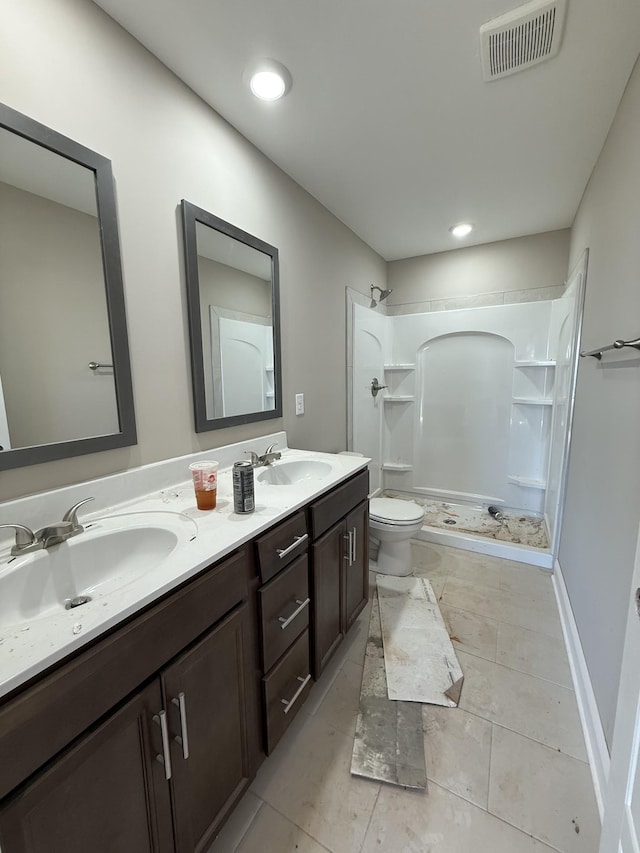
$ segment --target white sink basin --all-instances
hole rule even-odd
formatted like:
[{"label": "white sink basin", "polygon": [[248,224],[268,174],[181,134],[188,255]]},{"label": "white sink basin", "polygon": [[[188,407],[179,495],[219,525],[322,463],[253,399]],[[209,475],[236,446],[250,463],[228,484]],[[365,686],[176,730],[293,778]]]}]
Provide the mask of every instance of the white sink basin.
[{"label": "white sink basin", "polygon": [[267,467],[257,476],[257,480],[263,484],[278,485],[292,485],[309,479],[321,479],[330,474],[332,467],[329,463],[317,460],[292,460],[273,463]]},{"label": "white sink basin", "polygon": [[[80,596],[89,596],[92,601],[114,592],[158,568],[180,545],[189,542],[197,534],[197,524],[178,513],[159,512],[126,515],[99,520],[86,526],[84,532],[58,545],[10,560],[4,560],[0,573],[0,629],[20,623],[27,624],[31,621],[63,612],[67,602]],[[85,604],[73,610],[79,617]]]}]

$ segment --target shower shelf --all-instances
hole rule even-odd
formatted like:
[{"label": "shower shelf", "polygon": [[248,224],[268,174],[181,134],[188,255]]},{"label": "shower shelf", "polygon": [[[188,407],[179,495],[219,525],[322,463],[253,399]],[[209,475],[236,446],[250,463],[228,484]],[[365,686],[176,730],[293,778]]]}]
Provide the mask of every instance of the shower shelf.
[{"label": "shower shelf", "polygon": [[399,472],[408,472],[413,470],[413,465],[409,464],[401,463],[383,463],[382,468],[383,470]]},{"label": "shower shelf", "polygon": [[383,398],[385,403],[389,402],[394,403],[404,403],[413,402],[415,398],[414,395],[388,395]]},{"label": "shower shelf", "polygon": [[511,400],[515,404],[522,405],[549,406],[553,405],[553,400],[550,398],[535,398],[515,397]]},{"label": "shower shelf", "polygon": [[384,370],[389,372],[394,371],[411,371],[415,370],[416,364],[414,363],[400,363],[396,364],[384,364]]},{"label": "shower shelf", "polygon": [[546,482],[540,479],[530,478],[514,475],[507,475],[507,481],[517,485],[529,488],[542,489],[546,489]]},{"label": "shower shelf", "polygon": [[518,361],[513,365],[517,368],[534,368],[536,367],[545,368],[556,367],[556,360],[531,360],[529,361]]}]

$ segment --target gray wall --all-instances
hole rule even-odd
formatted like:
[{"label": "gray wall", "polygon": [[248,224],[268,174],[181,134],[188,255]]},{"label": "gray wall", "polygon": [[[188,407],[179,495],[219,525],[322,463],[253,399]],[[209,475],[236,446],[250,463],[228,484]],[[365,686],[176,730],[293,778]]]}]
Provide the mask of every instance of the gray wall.
[{"label": "gray wall", "polygon": [[431,302],[430,309],[434,310],[556,298],[561,295],[567,272],[570,232],[566,229],[460,249],[388,263],[388,285],[394,290],[387,302],[391,313],[405,313],[413,310],[425,310],[419,306],[425,302]]},{"label": "gray wall", "polygon": [[[559,558],[576,620],[607,740],[611,744],[634,557],[640,513],[640,356],[608,353],[600,364],[591,358],[580,359],[566,507]],[[640,67],[636,65],[607,140],[584,195],[572,231],[571,264],[575,264],[586,246],[590,249],[582,339],[583,349],[591,349],[619,338],[636,338],[640,333],[640,191]]]},{"label": "gray wall", "polygon": [[[0,33],[0,72],[3,102],[110,158],[115,176],[139,442],[137,446],[0,474],[0,500],[251,437],[285,427],[292,446],[332,451],[346,447],[346,420],[344,295],[347,284],[364,292],[371,281],[386,281],[386,266],[381,258],[251,145],[89,0],[22,0],[6,8]],[[284,419],[198,435],[193,430],[179,207],[182,197],[274,245],[280,249],[283,356]],[[295,418],[293,395],[305,392],[306,414]]]}]

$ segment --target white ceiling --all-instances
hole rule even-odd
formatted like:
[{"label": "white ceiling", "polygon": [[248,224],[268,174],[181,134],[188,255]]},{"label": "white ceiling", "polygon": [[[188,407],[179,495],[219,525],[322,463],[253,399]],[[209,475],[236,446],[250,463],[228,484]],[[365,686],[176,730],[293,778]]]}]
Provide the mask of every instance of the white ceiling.
[{"label": "white ceiling", "polygon": [[[636,0],[569,0],[563,45],[557,57],[521,73],[484,84],[479,55],[479,25],[521,4],[516,0],[181,0],[96,0],[102,7],[255,145],[387,260],[408,257],[570,226],[640,48],[640,3]],[[293,75],[293,88],[281,102],[257,102],[243,82],[243,71],[255,60],[267,57],[283,62]],[[447,229],[459,220],[473,221],[477,227],[466,241],[454,241]]]}]

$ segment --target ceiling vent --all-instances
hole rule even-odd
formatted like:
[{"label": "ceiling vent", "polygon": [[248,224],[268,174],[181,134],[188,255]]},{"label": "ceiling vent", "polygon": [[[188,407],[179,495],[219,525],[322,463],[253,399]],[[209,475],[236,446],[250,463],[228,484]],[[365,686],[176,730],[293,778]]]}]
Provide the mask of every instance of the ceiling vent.
[{"label": "ceiling vent", "polygon": [[491,81],[523,70],[553,57],[559,52],[565,14],[566,0],[534,0],[485,24],[480,28],[483,75],[485,81]]}]

